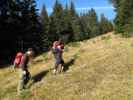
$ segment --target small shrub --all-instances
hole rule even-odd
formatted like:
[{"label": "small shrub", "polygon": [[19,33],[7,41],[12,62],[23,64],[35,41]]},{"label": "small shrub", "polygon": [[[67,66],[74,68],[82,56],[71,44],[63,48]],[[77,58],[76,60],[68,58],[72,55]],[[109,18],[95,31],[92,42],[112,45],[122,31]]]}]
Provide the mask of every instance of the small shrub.
[{"label": "small shrub", "polygon": [[110,40],[111,38],[111,36],[109,35],[107,36],[103,36],[102,35],[101,40]]},{"label": "small shrub", "polygon": [[111,43],[112,38],[109,34],[108,36],[105,36],[101,37],[101,40],[105,40],[106,43]]},{"label": "small shrub", "polygon": [[122,32],[122,36],[126,38],[129,38],[130,36],[131,35],[127,32],[124,32],[123,34]]}]

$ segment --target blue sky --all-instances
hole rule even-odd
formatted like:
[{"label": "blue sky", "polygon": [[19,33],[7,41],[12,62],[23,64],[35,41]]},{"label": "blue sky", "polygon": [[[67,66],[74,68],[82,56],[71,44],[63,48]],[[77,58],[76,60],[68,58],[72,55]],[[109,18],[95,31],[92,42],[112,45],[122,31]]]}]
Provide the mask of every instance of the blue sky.
[{"label": "blue sky", "polygon": [[[109,3],[109,0],[60,0],[58,1],[63,4],[65,6],[66,3],[68,3],[68,4],[72,1],[74,2],[76,9],[77,12],[85,12],[91,8],[94,8],[96,11],[99,17],[101,13],[105,13],[104,14],[109,20],[113,20],[115,16],[114,8],[113,7],[111,3]],[[50,13],[52,12],[52,8],[54,4],[55,0],[36,0],[37,2],[37,8],[41,10],[43,4],[45,4],[45,5],[49,14]]]}]

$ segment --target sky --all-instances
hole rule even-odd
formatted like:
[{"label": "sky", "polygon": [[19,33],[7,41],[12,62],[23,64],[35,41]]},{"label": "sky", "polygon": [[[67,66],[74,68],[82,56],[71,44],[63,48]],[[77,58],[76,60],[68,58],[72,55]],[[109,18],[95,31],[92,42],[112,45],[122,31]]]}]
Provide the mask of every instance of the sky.
[{"label": "sky", "polygon": [[[93,8],[97,11],[96,12],[98,15],[99,16],[103,13],[109,20],[113,20],[115,18],[115,14],[114,9],[112,5],[109,1],[110,0],[57,0],[64,6],[67,4],[65,3],[70,4],[71,1],[73,1],[77,12],[79,13],[81,12],[85,12],[90,9]],[[49,14],[52,12],[52,8],[54,4],[55,0],[36,0],[37,2],[37,10],[38,8],[40,12],[41,10],[42,6],[44,3]]]}]

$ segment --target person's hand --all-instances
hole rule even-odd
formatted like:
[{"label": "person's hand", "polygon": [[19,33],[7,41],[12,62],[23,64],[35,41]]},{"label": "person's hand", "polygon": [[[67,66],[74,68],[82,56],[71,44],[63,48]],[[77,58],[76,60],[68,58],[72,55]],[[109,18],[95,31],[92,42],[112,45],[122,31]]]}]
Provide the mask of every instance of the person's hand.
[{"label": "person's hand", "polygon": [[23,75],[26,75],[26,71],[23,71]]}]

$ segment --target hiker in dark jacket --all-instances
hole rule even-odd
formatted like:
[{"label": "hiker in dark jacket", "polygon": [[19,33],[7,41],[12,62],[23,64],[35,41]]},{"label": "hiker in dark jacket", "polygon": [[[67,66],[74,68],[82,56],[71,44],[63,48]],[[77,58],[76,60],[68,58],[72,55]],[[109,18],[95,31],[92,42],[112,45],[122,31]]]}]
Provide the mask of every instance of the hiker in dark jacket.
[{"label": "hiker in dark jacket", "polygon": [[18,86],[18,92],[20,92],[23,88],[24,90],[26,85],[30,79],[31,75],[30,77],[30,72],[28,70],[28,64],[31,60],[33,55],[33,51],[31,47],[29,50],[28,48],[28,51],[22,56],[21,61],[19,67],[19,69],[20,73],[19,71],[20,77],[20,78]]},{"label": "hiker in dark jacket", "polygon": [[[52,48],[55,59],[54,73],[55,74],[58,72],[56,71],[61,72],[62,72],[64,67],[64,61],[62,56],[63,54],[64,44],[60,41],[56,41],[53,43],[53,47]],[[58,69],[59,69],[59,70],[58,71]]]}]

